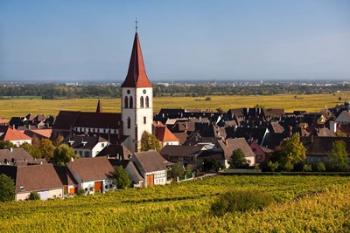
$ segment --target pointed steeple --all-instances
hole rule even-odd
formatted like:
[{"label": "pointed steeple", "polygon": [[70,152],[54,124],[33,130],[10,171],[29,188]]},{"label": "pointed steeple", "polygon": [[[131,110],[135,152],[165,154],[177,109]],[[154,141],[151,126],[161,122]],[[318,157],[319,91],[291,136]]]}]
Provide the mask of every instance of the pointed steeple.
[{"label": "pointed steeple", "polygon": [[148,78],[146,73],[141,47],[138,35],[136,31],[135,35],[129,66],[128,72],[126,78],[123,83],[121,87],[130,87],[134,88],[139,87],[152,87],[152,84]]},{"label": "pointed steeple", "polygon": [[101,104],[100,99],[98,99],[97,108],[96,109],[96,113],[98,113],[102,112],[102,108]]}]

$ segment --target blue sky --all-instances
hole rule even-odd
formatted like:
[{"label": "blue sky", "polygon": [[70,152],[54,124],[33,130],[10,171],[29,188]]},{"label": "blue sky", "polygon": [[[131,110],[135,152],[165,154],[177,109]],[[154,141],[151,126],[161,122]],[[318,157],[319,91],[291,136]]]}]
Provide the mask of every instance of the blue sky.
[{"label": "blue sky", "polygon": [[350,1],[324,0],[269,0],[223,1],[202,0],[156,1],[76,0],[36,0],[0,0],[0,80],[72,80],[84,80],[97,81],[101,80],[122,81],[126,75],[134,33],[134,21],[137,16],[139,23],[139,31],[148,75],[153,80],[182,80],[289,79],[350,79]]}]

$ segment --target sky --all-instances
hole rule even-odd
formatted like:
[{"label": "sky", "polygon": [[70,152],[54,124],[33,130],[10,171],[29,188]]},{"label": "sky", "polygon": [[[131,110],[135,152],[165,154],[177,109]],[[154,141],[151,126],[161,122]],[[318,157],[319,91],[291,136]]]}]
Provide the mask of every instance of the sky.
[{"label": "sky", "polygon": [[350,0],[240,0],[179,0],[175,1],[163,0],[154,1],[118,0],[0,0],[0,81],[109,81],[120,82],[125,78],[128,66],[135,29],[135,18],[139,21],[139,34],[147,72],[150,79],[156,81],[243,80],[265,80],[278,79],[309,80],[324,79],[328,80],[341,79],[350,80]]}]

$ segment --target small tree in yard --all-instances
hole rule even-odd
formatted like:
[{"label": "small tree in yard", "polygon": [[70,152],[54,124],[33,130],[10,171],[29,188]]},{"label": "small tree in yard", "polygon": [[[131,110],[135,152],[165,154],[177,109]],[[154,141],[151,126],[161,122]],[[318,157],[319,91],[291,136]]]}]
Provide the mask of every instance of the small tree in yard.
[{"label": "small tree in yard", "polygon": [[43,157],[47,160],[49,161],[54,155],[55,147],[52,142],[51,140],[47,139],[42,139],[39,144],[39,148]]},{"label": "small tree in yard", "polygon": [[145,131],[142,135],[141,142],[141,151],[145,151],[152,150],[160,151],[161,147],[161,145],[160,143],[154,135],[149,133]]},{"label": "small tree in yard", "polygon": [[114,184],[119,189],[124,189],[131,186],[131,180],[128,174],[123,168],[122,166],[118,166],[114,169],[116,170],[111,174],[110,178],[111,178]]},{"label": "small tree in yard", "polygon": [[31,144],[25,143],[20,146],[20,147],[24,149],[27,152],[34,158],[35,158],[39,159],[43,157],[42,156],[40,149],[35,146]]},{"label": "small tree in yard", "polygon": [[61,144],[61,145],[57,147],[54,151],[53,157],[50,161],[57,165],[64,165],[73,159],[76,158],[74,150],[72,148],[65,144]]},{"label": "small tree in yard", "polygon": [[340,141],[335,141],[333,144],[331,152],[329,156],[329,165],[330,169],[338,171],[344,171],[348,170],[349,166],[348,165],[348,155],[346,149],[346,145],[344,141],[338,140]]},{"label": "small tree in yard", "polygon": [[178,177],[182,177],[184,175],[185,171],[185,170],[182,164],[178,163],[176,163],[176,164],[172,166],[170,170],[169,175],[171,178],[176,179]]},{"label": "small tree in yard", "polygon": [[14,200],[15,194],[15,186],[13,180],[9,177],[3,174],[0,174],[0,202]]},{"label": "small tree in yard", "polygon": [[248,167],[248,163],[242,150],[240,149],[236,149],[238,150],[234,150],[231,157],[230,166],[232,168],[246,168]]}]

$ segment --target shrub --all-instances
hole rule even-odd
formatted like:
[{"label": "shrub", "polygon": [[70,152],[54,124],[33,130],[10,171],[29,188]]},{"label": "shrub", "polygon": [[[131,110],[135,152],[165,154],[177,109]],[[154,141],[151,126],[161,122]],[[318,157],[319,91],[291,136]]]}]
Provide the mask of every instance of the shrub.
[{"label": "shrub", "polygon": [[311,172],[312,171],[312,167],[311,164],[305,164],[303,167],[303,171],[306,172]]},{"label": "shrub", "polygon": [[78,189],[77,194],[79,196],[81,196],[85,194],[85,193],[84,189]]},{"label": "shrub", "polygon": [[277,162],[275,162],[269,161],[267,164],[268,171],[269,169],[271,172],[275,172],[278,168],[279,167],[279,163]]},{"label": "shrub", "polygon": [[28,198],[28,200],[40,200],[40,195],[36,192],[31,192]]},{"label": "shrub", "polygon": [[14,200],[15,194],[15,186],[13,180],[9,177],[3,174],[0,174],[0,202]]},{"label": "shrub", "polygon": [[314,165],[314,170],[319,172],[323,172],[326,171],[326,167],[324,163],[323,162],[319,162]]},{"label": "shrub", "polygon": [[239,212],[243,212],[251,210],[261,210],[273,202],[273,198],[270,194],[262,192],[250,191],[238,191],[240,192],[234,191],[236,192],[228,192],[223,194],[219,196],[218,200],[214,202],[211,206],[210,211],[213,215],[220,216],[224,215],[226,213],[231,213],[236,211]]}]

